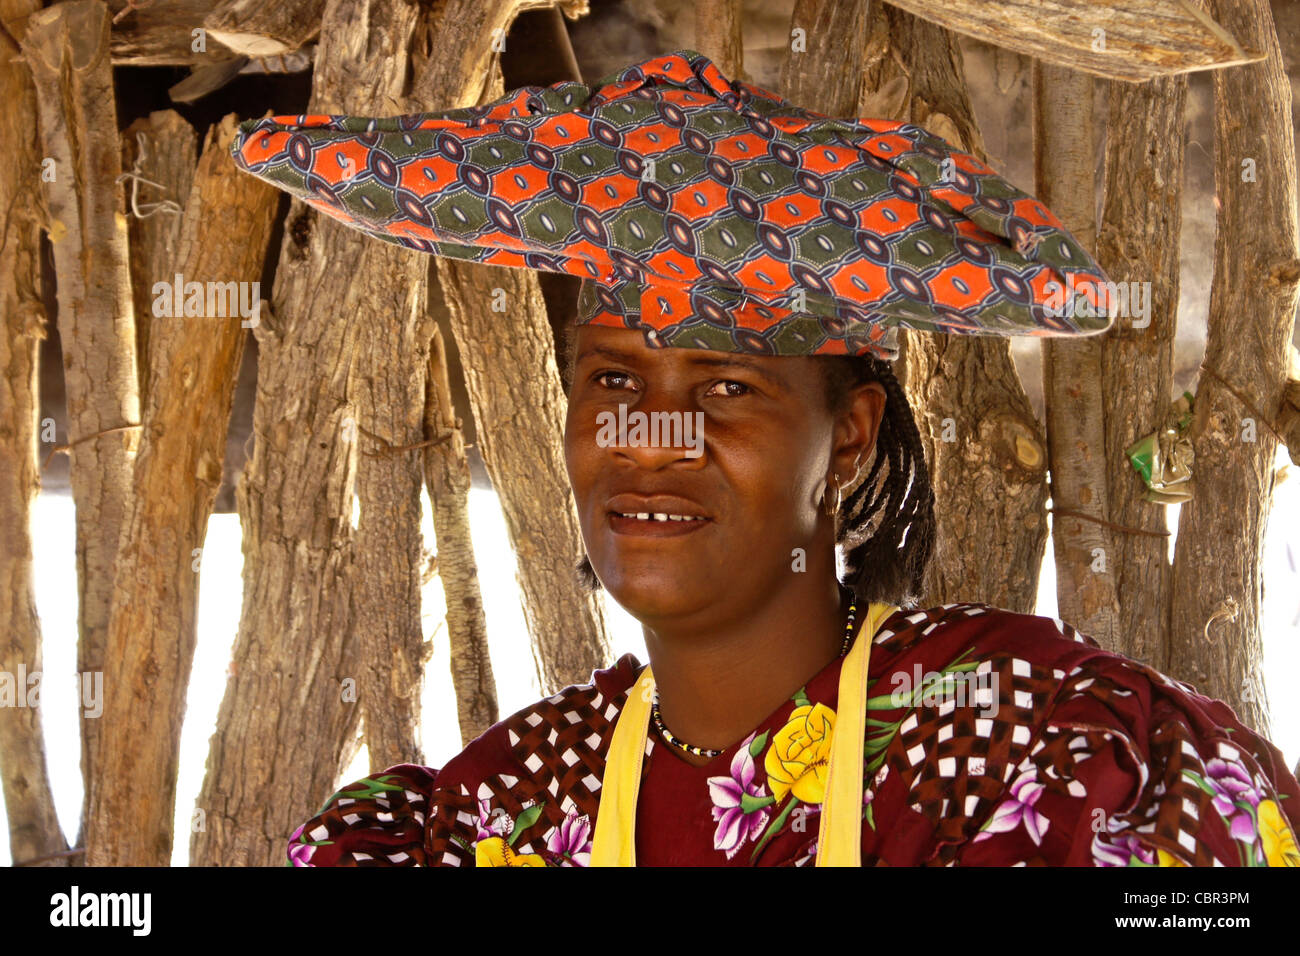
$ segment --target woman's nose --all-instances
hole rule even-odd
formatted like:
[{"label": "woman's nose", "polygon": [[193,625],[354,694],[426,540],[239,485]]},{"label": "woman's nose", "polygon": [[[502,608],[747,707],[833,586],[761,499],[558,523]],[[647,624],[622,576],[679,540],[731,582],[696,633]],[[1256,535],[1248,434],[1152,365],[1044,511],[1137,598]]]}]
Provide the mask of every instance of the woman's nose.
[{"label": "woman's nose", "polygon": [[623,405],[618,408],[612,428],[602,429],[598,434],[598,442],[613,449],[615,454],[626,457],[641,467],[651,469],[660,468],[679,461],[703,462],[705,446],[704,414],[688,402],[676,400],[669,396],[653,396],[646,394],[634,405]]}]

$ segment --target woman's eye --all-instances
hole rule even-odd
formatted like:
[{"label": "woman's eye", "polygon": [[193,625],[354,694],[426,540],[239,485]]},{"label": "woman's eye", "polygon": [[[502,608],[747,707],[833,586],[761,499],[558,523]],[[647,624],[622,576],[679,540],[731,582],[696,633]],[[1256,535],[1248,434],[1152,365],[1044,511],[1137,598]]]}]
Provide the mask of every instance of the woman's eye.
[{"label": "woman's eye", "polygon": [[605,371],[594,376],[593,380],[607,388],[616,389],[624,389],[627,383],[631,381],[631,377],[628,373],[613,371]]},{"label": "woman's eye", "polygon": [[[747,394],[750,390],[749,386],[739,382],[730,380],[719,382],[712,386],[707,394],[712,395],[722,394],[725,397],[739,397]],[[721,393],[715,391],[720,387],[727,390]]]}]

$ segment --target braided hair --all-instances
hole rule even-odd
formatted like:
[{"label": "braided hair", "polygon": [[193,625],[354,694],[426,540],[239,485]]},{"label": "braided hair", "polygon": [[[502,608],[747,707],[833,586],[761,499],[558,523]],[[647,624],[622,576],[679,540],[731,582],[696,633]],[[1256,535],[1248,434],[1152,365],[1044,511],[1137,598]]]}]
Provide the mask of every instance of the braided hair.
[{"label": "braided hair", "polygon": [[887,398],[868,474],[841,503],[837,520],[836,543],[843,546],[845,574],[843,582],[862,600],[904,605],[914,604],[922,593],[924,576],[933,552],[935,533],[934,496],[920,435],[908,400],[889,363],[869,356],[817,357],[826,367],[826,398],[831,411],[839,411],[854,386],[874,381],[883,385]]},{"label": "braided hair", "polygon": [[[855,386],[874,381],[883,385],[887,398],[868,473],[841,502],[836,521],[836,544],[842,546],[844,571],[840,582],[853,591],[859,602],[876,601],[912,607],[922,594],[924,575],[932,555],[935,535],[934,497],[922,443],[911,407],[890,363],[868,356],[815,356],[824,367],[825,399],[832,412],[839,412]],[[575,566],[581,585],[590,592],[602,587],[585,553]],[[572,380],[574,325],[565,327],[565,391]]]}]

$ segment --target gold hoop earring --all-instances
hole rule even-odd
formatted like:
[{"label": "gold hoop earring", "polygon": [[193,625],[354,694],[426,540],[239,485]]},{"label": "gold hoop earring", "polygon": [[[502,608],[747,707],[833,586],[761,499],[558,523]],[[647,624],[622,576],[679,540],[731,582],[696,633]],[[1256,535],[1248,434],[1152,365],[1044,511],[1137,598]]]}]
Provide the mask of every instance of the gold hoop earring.
[{"label": "gold hoop earring", "polygon": [[822,499],[822,506],[824,511],[828,516],[833,517],[838,513],[841,501],[841,488],[838,474],[834,472],[835,502],[833,507],[827,506],[827,495],[824,489]]}]

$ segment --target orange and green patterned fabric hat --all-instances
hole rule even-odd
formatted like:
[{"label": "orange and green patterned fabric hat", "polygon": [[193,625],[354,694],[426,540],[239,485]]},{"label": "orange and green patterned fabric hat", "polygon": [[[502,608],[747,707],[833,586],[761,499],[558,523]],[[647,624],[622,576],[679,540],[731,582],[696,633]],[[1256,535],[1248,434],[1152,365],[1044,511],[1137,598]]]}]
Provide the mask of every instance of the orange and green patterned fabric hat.
[{"label": "orange and green patterned fabric hat", "polygon": [[435,255],[581,276],[577,322],[642,329],[650,345],[780,355],[866,354],[893,359],[896,327],[960,334],[1070,336],[1100,333],[1112,322],[1106,275],[1049,210],[973,157],[916,125],[884,120],[830,118],[799,108],[756,86],[725,78],[708,58],[689,50],[653,57],[588,86],[575,82],[521,88],[487,105],[387,118],[316,115],[280,116],[243,123],[231,151],[240,167],[355,228],[385,240]]}]

